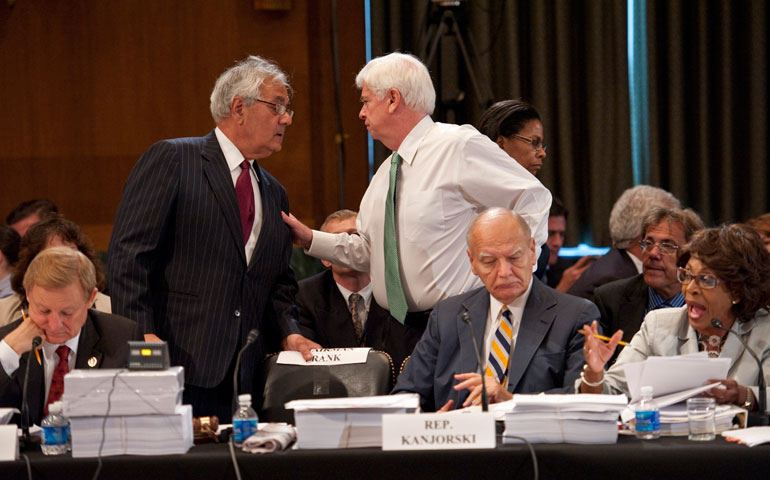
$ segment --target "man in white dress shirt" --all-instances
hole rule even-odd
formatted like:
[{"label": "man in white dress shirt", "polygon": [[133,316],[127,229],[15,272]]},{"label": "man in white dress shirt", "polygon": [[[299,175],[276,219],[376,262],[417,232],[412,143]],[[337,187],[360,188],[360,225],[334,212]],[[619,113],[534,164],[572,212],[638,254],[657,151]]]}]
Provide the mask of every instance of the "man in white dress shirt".
[{"label": "man in white dress shirt", "polygon": [[[547,218],[551,200],[550,192],[532,175],[488,138],[471,126],[452,125],[435,122],[430,118],[435,102],[435,91],[427,68],[415,57],[398,52],[371,60],[359,73],[355,81],[361,90],[362,107],[359,114],[371,135],[395,152],[382,165],[373,178],[361,202],[357,223],[358,235],[332,234],[311,230],[290,215],[283,218],[291,226],[295,243],[306,248],[310,255],[371,273],[374,299],[398,320],[424,330],[430,311],[438,301],[481,286],[481,281],[474,275],[464,257],[466,231],[473,218],[490,205],[504,207],[520,214],[533,230],[538,253],[547,236]],[[395,214],[390,218],[386,212],[389,191],[394,192]],[[387,255],[389,233],[394,231],[396,259]],[[389,288],[394,279],[402,285]]]}]

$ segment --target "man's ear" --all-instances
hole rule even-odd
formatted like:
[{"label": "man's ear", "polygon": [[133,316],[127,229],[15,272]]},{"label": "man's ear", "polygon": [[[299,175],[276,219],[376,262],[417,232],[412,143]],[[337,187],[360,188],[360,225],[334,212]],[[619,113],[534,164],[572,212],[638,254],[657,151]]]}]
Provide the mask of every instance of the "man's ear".
[{"label": "man's ear", "polygon": [[239,119],[243,116],[245,107],[245,103],[240,96],[234,96],[232,100],[230,105],[231,109],[231,117],[236,118],[234,119]]},{"label": "man's ear", "polygon": [[399,91],[394,88],[390,88],[386,94],[386,100],[388,103],[388,109],[389,113],[395,112],[399,105],[402,103],[403,99]]}]

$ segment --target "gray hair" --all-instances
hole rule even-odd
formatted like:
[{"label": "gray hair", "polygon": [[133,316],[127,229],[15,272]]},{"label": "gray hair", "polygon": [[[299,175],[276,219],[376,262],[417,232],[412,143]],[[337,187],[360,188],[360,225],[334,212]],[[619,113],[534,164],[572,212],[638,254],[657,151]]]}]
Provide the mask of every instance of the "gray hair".
[{"label": "gray hair", "polygon": [[407,107],[416,112],[428,115],[432,114],[435,106],[436,93],[427,67],[414,55],[400,53],[393,53],[373,59],[363,67],[356,77],[356,84],[359,89],[363,89],[363,82],[371,90],[378,100],[382,100],[389,89],[393,88],[399,91],[404,100]]},{"label": "gray hair", "polygon": [[527,238],[531,238],[532,234],[531,229],[523,217],[519,214],[511,210],[501,207],[491,207],[484,210],[475,217],[471,223],[466,236],[466,242],[468,247],[472,250],[471,241],[472,235],[477,225],[482,222],[490,220],[494,218],[506,216],[510,217],[517,221]]},{"label": "gray hair", "polygon": [[653,207],[645,217],[642,226],[642,235],[646,235],[647,229],[664,221],[666,221],[669,225],[678,223],[682,225],[684,232],[685,241],[689,241],[694,233],[705,228],[704,224],[696,212],[690,209],[686,209],[659,207]]},{"label": "gray hair", "polygon": [[215,122],[230,116],[232,99],[236,96],[243,98],[247,106],[252,105],[260,95],[262,86],[265,82],[274,82],[282,84],[291,96],[292,92],[287,76],[277,64],[257,56],[252,55],[227,70],[218,77],[210,97],[210,110]]},{"label": "gray hair", "polygon": [[657,206],[672,208],[681,208],[679,200],[670,193],[660,188],[644,185],[639,185],[624,191],[615,203],[610,213],[609,226],[610,234],[614,247],[622,249],[628,248],[637,239],[641,237],[643,233],[642,226],[646,215],[651,208]]},{"label": "gray hair", "polygon": [[337,220],[339,221],[344,220],[349,218],[353,218],[357,216],[357,212],[347,209],[342,209],[332,213],[325,219],[320,228],[321,231],[325,231],[324,229],[329,222]]}]

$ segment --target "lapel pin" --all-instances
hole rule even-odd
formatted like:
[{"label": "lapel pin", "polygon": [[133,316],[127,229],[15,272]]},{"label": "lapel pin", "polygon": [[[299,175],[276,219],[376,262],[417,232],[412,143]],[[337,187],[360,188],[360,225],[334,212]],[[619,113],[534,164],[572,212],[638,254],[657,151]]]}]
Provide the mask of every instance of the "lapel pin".
[{"label": "lapel pin", "polygon": [[88,359],[87,364],[89,367],[94,368],[97,364],[97,358],[94,356],[93,356]]}]

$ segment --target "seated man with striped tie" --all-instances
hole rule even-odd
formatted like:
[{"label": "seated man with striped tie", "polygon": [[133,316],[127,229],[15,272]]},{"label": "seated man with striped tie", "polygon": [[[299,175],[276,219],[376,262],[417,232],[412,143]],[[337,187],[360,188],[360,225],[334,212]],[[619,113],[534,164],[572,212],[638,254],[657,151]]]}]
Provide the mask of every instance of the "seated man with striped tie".
[{"label": "seated man with striped tie", "polygon": [[[374,300],[369,272],[362,272],[324,260],[327,270],[299,282],[299,290],[296,299],[301,334],[325,348],[335,348],[364,346],[384,351],[390,355],[397,373],[402,362],[412,351],[421,335],[420,331],[407,325],[402,325]],[[349,210],[339,210],[329,215],[319,229],[324,232],[356,234],[356,212]]]},{"label": "seated man with striped tie", "polygon": [[[468,406],[479,401],[481,390],[481,373],[483,369],[490,404],[510,399],[514,393],[568,393],[579,375],[583,364],[581,329],[585,322],[600,318],[595,305],[588,301],[556,291],[532,276],[532,268],[536,261],[535,243],[528,225],[521,216],[502,208],[491,208],[482,212],[473,220],[467,235],[468,251],[472,272],[482,280],[484,287],[439,302],[432,312],[425,332],[399,378],[393,392],[415,392],[420,394],[422,410],[427,411],[446,410]],[[484,367],[480,368],[474,348],[473,336],[481,350]]]},{"label": "seated man with striped tie", "polygon": [[[21,409],[24,377],[30,361],[28,388],[29,424],[39,424],[47,413],[48,405],[61,398],[63,391],[63,376],[73,368],[118,368],[126,365],[129,340],[143,340],[143,332],[137,323],[126,318],[89,309],[97,292],[94,264],[82,253],[69,247],[53,247],[40,252],[30,264],[24,276],[23,282],[29,305],[28,315],[0,329],[0,407],[11,407]],[[42,342],[37,352],[31,351],[34,338],[39,336]]]}]

